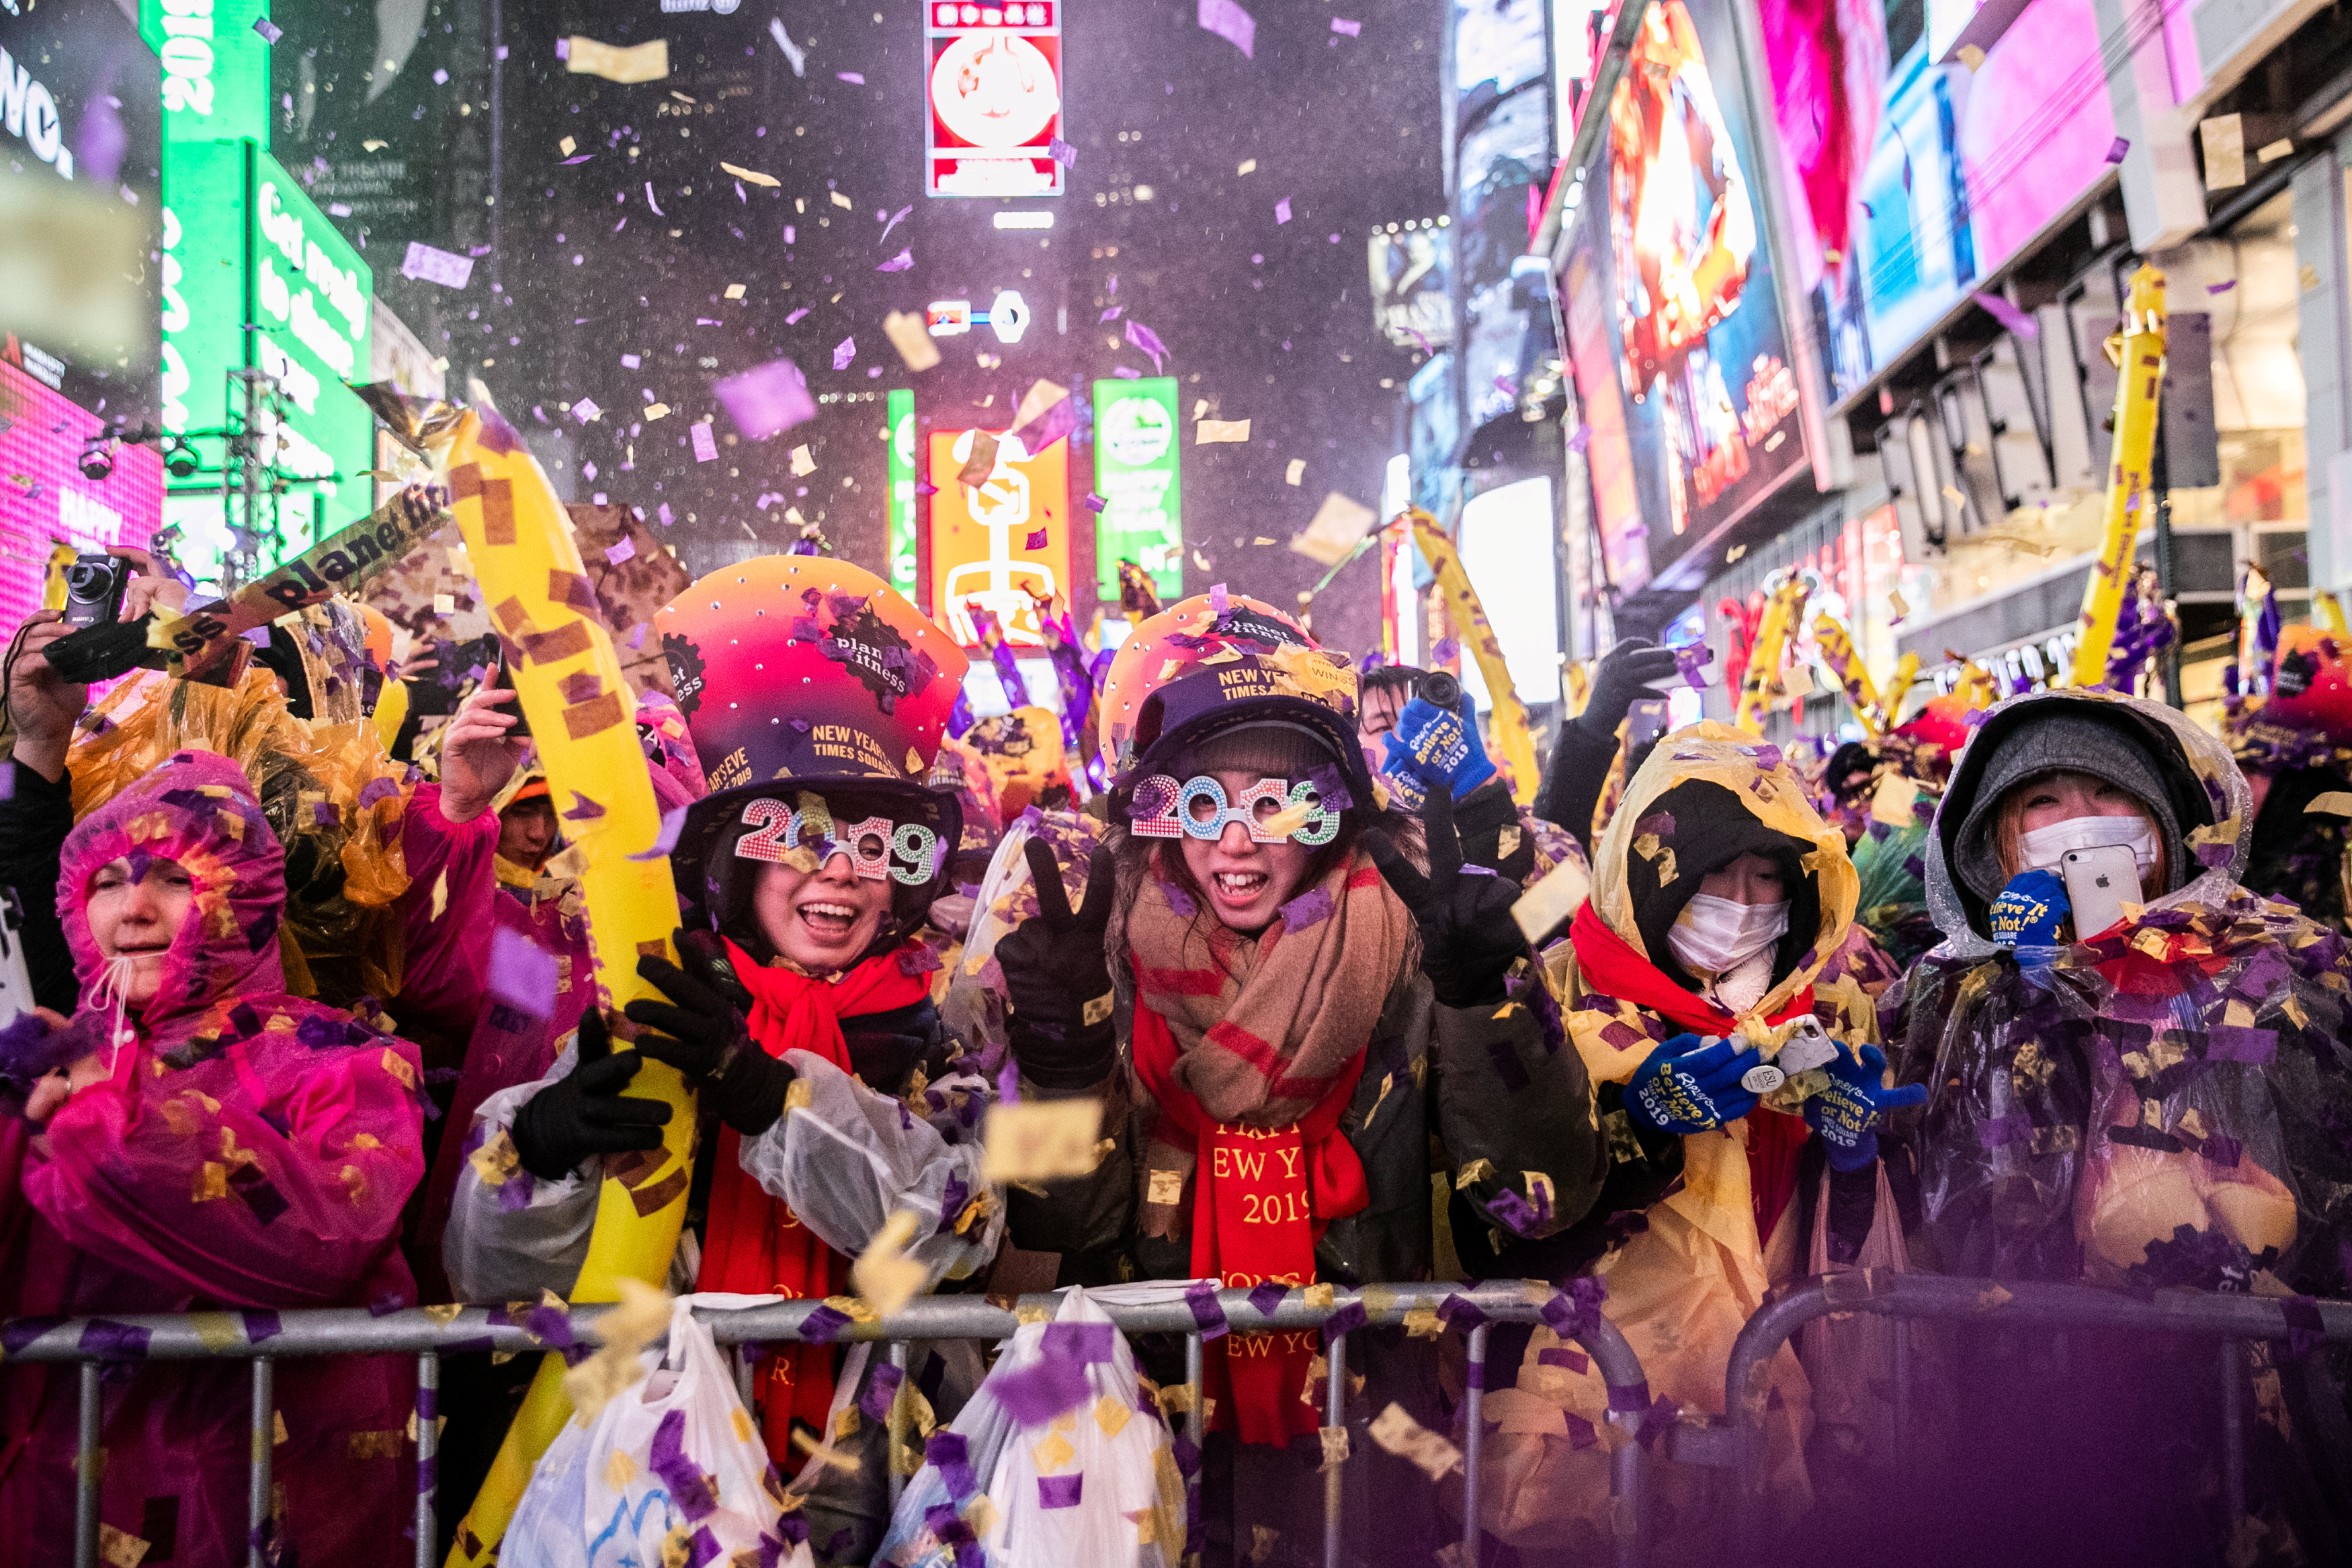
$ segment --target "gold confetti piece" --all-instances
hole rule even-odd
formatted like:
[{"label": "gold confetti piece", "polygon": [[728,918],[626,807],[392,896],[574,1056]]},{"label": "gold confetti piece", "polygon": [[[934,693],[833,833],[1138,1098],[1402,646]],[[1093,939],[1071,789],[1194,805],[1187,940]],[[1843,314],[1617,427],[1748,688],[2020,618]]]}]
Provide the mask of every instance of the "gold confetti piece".
[{"label": "gold confetti piece", "polygon": [[1217,444],[1246,444],[1250,439],[1250,420],[1235,421],[1200,419],[1196,426],[1196,445]]},{"label": "gold confetti piece", "polygon": [[724,298],[731,300],[744,298],[746,292],[746,286],[740,283],[729,284],[724,292]]},{"label": "gold confetti piece", "polygon": [[1414,1309],[1406,1313],[1403,1322],[1409,1338],[1437,1338],[1444,1335],[1445,1325],[1433,1309]]},{"label": "gold confetti piece", "polygon": [[2294,151],[2294,143],[2291,138],[2282,138],[2260,148],[2257,152],[2257,162],[2265,164],[2291,155]]},{"label": "gold confetti piece", "polygon": [[1151,1169],[1149,1177],[1147,1203],[1152,1205],[1181,1205],[1184,1186],[1184,1176],[1180,1170]]},{"label": "gold confetti piece", "polygon": [[1981,68],[1986,57],[1985,50],[1974,45],[1967,45],[1957,50],[1957,58],[1972,73]]},{"label": "gold confetti piece", "polygon": [[1591,894],[1591,876],[1580,861],[1573,857],[1561,861],[1520,896],[1512,906],[1512,915],[1523,934],[1531,944],[1541,941],[1572,915]]},{"label": "gold confetti piece", "polygon": [[1496,1168],[1491,1159],[1481,1157],[1460,1168],[1454,1176],[1456,1190],[1465,1190],[1476,1182],[1494,1178]]},{"label": "gold confetti piece", "polygon": [[861,1297],[882,1317],[896,1313],[928,1284],[929,1270],[905,1255],[905,1249],[916,1240],[921,1221],[914,1212],[900,1208],[887,1219],[852,1266],[852,1282]]},{"label": "gold confetti piece", "polygon": [[833,1423],[833,1436],[837,1440],[855,1436],[863,1425],[860,1411],[855,1404],[845,1406],[835,1414]]},{"label": "gold confetti piece", "polygon": [[[861,1469],[860,1461],[853,1456],[842,1454],[827,1444],[821,1445],[806,1429],[795,1428],[791,1435],[793,1446],[803,1453],[825,1465],[853,1475]],[[808,1473],[804,1471],[802,1479],[805,1479]]]},{"label": "gold confetti piece", "polygon": [[843,193],[836,191],[829,193],[830,202],[835,206],[847,209],[854,207],[852,200]]},{"label": "gold confetti piece", "polygon": [[201,1203],[225,1197],[227,1194],[227,1169],[224,1165],[210,1161],[200,1164],[192,1179],[190,1203]]},{"label": "gold confetti piece", "polygon": [[1032,1446],[1031,1456],[1041,1474],[1053,1474],[1069,1463],[1076,1454],[1075,1447],[1058,1432],[1051,1432],[1046,1438]]},{"label": "gold confetti piece", "polygon": [[1305,1286],[1302,1290],[1302,1301],[1310,1309],[1321,1311],[1330,1311],[1335,1304],[1335,1288],[1331,1282],[1318,1282]]},{"label": "gold confetti piece", "polygon": [[[719,167],[728,173],[749,183],[772,188],[780,185],[780,181],[773,176],[721,161]],[[848,204],[836,195],[836,203],[845,205]],[[730,298],[740,297],[730,294]]]},{"label": "gold confetti piece", "polygon": [[790,455],[791,472],[796,476],[802,476],[814,471],[817,466],[806,443],[794,447]]},{"label": "gold confetti piece", "polygon": [[624,1493],[636,1474],[636,1464],[625,1449],[615,1447],[610,1454],[604,1469],[604,1479],[607,1489],[616,1494]]},{"label": "gold confetti piece", "polygon": [[1992,1311],[2005,1305],[2013,1299],[2013,1294],[1997,1283],[1991,1284],[1977,1294],[1976,1306],[1979,1311]]},{"label": "gold confetti piece", "polygon": [[1541,1212],[1550,1209],[1556,1199],[1555,1190],[1552,1181],[1545,1173],[1535,1171],[1522,1171],[1526,1197]]},{"label": "gold confetti piece", "polygon": [[909,371],[918,372],[935,367],[941,360],[940,350],[929,332],[924,317],[918,313],[893,311],[886,316],[883,325],[884,333],[899,355]]},{"label": "gold confetti piece", "polygon": [[431,891],[431,915],[436,920],[439,919],[446,912],[448,897],[446,871],[446,866],[436,878]]},{"label": "gold confetti piece", "polygon": [[1171,1416],[1186,1414],[1192,1409],[1196,1397],[1195,1385],[1185,1383],[1167,1385],[1159,1391],[1159,1399],[1163,1412]]},{"label": "gold confetti piece", "polygon": [[2316,813],[2347,817],[2352,817],[2352,792],[2339,791],[2327,791],[2315,796],[2305,808],[2306,814]]},{"label": "gold confetti piece", "polygon": [[1305,530],[1291,540],[1290,549],[1328,567],[1337,566],[1350,554],[1378,520],[1373,509],[1336,491],[1328,492]]},{"label": "gold confetti piece", "polygon": [[1092,1412],[1094,1421],[1106,1437],[1116,1437],[1132,1416],[1134,1411],[1128,1404],[1112,1395],[1106,1394],[1098,1400]]},{"label": "gold confetti piece", "polygon": [[111,1568],[139,1568],[152,1543],[101,1521],[100,1525],[100,1558]]},{"label": "gold confetti piece", "polygon": [[445,1327],[455,1320],[464,1310],[462,1304],[445,1303],[425,1306],[423,1310],[431,1320],[437,1324]]},{"label": "gold confetti piece", "polygon": [[568,157],[575,152],[577,144],[576,141],[573,137],[567,135],[559,141],[559,150],[562,154]]},{"label": "gold confetti piece", "polygon": [[1327,1470],[1335,1469],[1344,1464],[1349,1457],[1349,1429],[1343,1426],[1327,1427],[1318,1429],[1323,1458],[1321,1469]]},{"label": "gold confetti piece", "polygon": [[596,1321],[596,1331],[603,1343],[595,1352],[565,1373],[562,1386],[574,1409],[589,1422],[593,1422],[610,1401],[642,1378],[645,1373],[638,1354],[646,1344],[667,1332],[671,1318],[672,1298],[668,1291],[625,1276],[617,1281],[620,1304]]},{"label": "gold confetti piece", "polygon": [[983,1124],[984,1153],[982,1176],[989,1182],[1034,1181],[1091,1174],[1099,1163],[1096,1143],[1099,1134],[1102,1108],[1099,1100],[1084,1098],[1000,1104],[990,1107]]},{"label": "gold confetti piece", "polygon": [[1307,465],[1305,459],[1295,459],[1289,461],[1286,473],[1286,485],[1296,487],[1301,484]]},{"label": "gold confetti piece", "polygon": [[1263,831],[1274,835],[1286,837],[1304,827],[1317,808],[1306,801],[1297,801],[1286,806],[1264,821],[1261,826]]},{"label": "gold confetti piece", "polygon": [[1461,1452],[1443,1436],[1422,1427],[1409,1416],[1398,1404],[1391,1402],[1370,1426],[1369,1436],[1385,1450],[1407,1460],[1425,1471],[1433,1480],[1438,1480],[1461,1465]]},{"label": "gold confetti piece", "polygon": [[644,412],[644,418],[648,422],[656,421],[666,416],[672,412],[670,406],[663,402],[656,402],[647,406]]},{"label": "gold confetti piece", "polygon": [[1054,1320],[1051,1309],[1041,1306],[1031,1305],[1015,1308],[1016,1322],[1022,1324],[1048,1322]]},{"label": "gold confetti piece", "polygon": [[1270,547],[1281,542],[1272,537],[1261,535],[1253,538],[1250,542],[1255,547]]},{"label": "gold confetti piece", "polygon": [[961,1517],[977,1536],[984,1540],[996,1530],[1001,1519],[1000,1511],[985,1492],[975,1495],[962,1511]]},{"label": "gold confetti piece", "polygon": [[1255,171],[1257,167],[1257,161],[1254,158],[1242,161],[1237,169],[1237,176],[1246,175]]},{"label": "gold confetti piece", "polygon": [[632,47],[619,47],[575,34],[568,38],[566,68],[569,73],[593,75],[624,85],[663,80],[669,73],[667,39],[657,39]]},{"label": "gold confetti piece", "polygon": [[519,1153],[507,1128],[499,1128],[493,1132],[467,1159],[484,1186],[495,1188],[505,1186],[519,1167]]}]

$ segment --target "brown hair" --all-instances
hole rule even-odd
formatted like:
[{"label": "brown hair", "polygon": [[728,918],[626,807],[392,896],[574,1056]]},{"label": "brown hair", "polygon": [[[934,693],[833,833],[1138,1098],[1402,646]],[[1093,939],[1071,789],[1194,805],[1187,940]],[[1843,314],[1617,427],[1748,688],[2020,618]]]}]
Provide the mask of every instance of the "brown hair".
[{"label": "brown hair", "polygon": [[[2005,881],[2027,869],[2021,862],[2026,802],[2032,788],[2069,770],[2032,776],[2012,785],[1996,804],[1990,841]],[[2147,803],[2126,790],[2142,820],[2157,831],[2157,862],[2151,875],[2143,879],[2143,890],[2152,884],[2157,892],[2147,896],[2157,896],[2172,889],[2168,847],[2165,839],[2163,821]]]}]

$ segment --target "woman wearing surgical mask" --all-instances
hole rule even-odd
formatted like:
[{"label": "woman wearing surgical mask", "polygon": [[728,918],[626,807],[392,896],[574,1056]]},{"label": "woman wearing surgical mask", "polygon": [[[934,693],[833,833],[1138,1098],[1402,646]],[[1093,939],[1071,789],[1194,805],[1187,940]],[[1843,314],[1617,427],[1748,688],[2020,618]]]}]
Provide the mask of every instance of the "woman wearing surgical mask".
[{"label": "woman wearing surgical mask", "polygon": [[[2341,1297],[2352,1243],[2352,1174],[2341,1129],[2352,1125],[2352,956],[2333,930],[2242,885],[2253,811],[2247,784],[2221,741],[2171,707],[2102,692],[2062,691],[2016,697],[1991,708],[1958,758],[1927,844],[1927,896],[1944,938],[1881,1003],[1897,1029],[1900,1077],[1928,1094],[1916,1124],[1922,1247],[1953,1274],[2109,1285],[2144,1297],[2167,1289]],[[2032,1338],[1972,1354],[1957,1450],[1982,1459],[1937,1507],[1969,1525],[1953,1542],[1973,1560],[2182,1561],[2183,1541],[2209,1549],[2250,1517],[2263,1521],[2266,1560],[2343,1561],[2340,1522],[2299,1511],[2303,1451],[2328,1429],[2303,1419],[2263,1424],[2243,1516],[2224,1518],[2204,1480],[2220,1462],[2206,1436],[2221,1429],[2211,1347],[2137,1339],[2060,1356]],[[2343,1396],[2319,1358],[2231,1355],[2241,1396],[2294,1411],[2339,1406]],[[2108,846],[2128,847],[2138,883],[2095,917],[2068,907],[2063,856]],[[2021,1399],[2052,1413],[2028,1432],[2012,1419]],[[1989,1515],[1969,1501],[1989,1494],[2006,1504]]]},{"label": "woman wearing surgical mask", "polygon": [[[1730,1345],[1772,1281],[1799,1273],[1815,1203],[1799,1200],[1801,1183],[1860,1184],[1864,1232],[1877,1195],[1875,1126],[1902,1094],[1885,1089],[1873,1008],[1859,986],[1822,972],[1847,942],[1858,887],[1841,831],[1817,816],[1803,782],[1777,747],[1720,725],[1704,724],[1664,737],[1638,770],[1599,842],[1591,895],[1546,959],[1570,1005],[1563,1020],[1595,1083],[1612,1163],[1591,1221],[1554,1242],[1486,1250],[1457,1223],[1454,1234],[1466,1270],[1481,1277],[1559,1277],[1594,1266],[1609,1288],[1605,1309],[1640,1355],[1651,1389],[1687,1409],[1720,1413]],[[1489,1394],[1488,1417],[1504,1425],[1486,1450],[1500,1534],[1518,1545],[1555,1544],[1578,1521],[1605,1541],[1610,1503],[1605,1457],[1541,1435],[1547,1424],[1606,1421],[1610,1393],[1594,1373],[1561,1370],[1570,1348],[1547,1327],[1528,1340],[1517,1387]],[[1778,1496],[1803,1496],[1809,1385],[1790,1351],[1769,1363],[1769,1454]],[[1825,1043],[1801,1084],[1770,1061],[1786,1040],[1817,1028]],[[1706,1514],[1696,1493],[1675,1500],[1691,1549],[1701,1548]],[[1844,1209],[1832,1192],[1832,1231]],[[1671,1490],[1677,1466],[1657,1471]]]}]

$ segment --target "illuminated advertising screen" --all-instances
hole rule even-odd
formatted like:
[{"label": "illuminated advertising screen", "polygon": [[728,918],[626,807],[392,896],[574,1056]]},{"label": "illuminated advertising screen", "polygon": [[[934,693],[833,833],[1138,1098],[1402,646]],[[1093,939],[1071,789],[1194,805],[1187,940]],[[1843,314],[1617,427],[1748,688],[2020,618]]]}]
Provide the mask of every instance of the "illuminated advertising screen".
[{"label": "illuminated advertising screen", "polygon": [[994,466],[977,486],[964,484],[960,476],[971,458],[980,431],[932,432],[928,438],[928,473],[937,493],[931,497],[928,558],[934,619],[969,647],[980,642],[970,607],[975,604],[995,614],[1008,642],[1016,646],[1043,645],[1036,603],[1070,590],[1068,441],[1062,438],[1034,456],[1007,434],[997,434]]},{"label": "illuminated advertising screen", "polygon": [[1063,137],[1061,0],[1006,0],[1001,4],[976,4],[967,0],[925,0],[927,55],[926,193],[934,196],[1033,197],[1062,194],[1065,168],[1052,155],[1053,143]]},{"label": "illuminated advertising screen", "polygon": [[1097,593],[1112,604],[1118,601],[1118,562],[1123,559],[1134,561],[1151,577],[1163,603],[1181,598],[1183,555],[1181,505],[1181,431],[1178,385],[1174,377],[1133,380],[1104,379],[1094,382],[1096,491],[1107,503],[1096,520]]},{"label": "illuminated advertising screen", "polygon": [[917,596],[918,572],[916,486],[916,427],[913,392],[908,389],[890,390],[887,401],[887,459],[888,491],[886,575],[894,588],[911,600]]},{"label": "illuminated advertising screen", "polygon": [[[168,144],[165,158],[163,427],[168,434],[185,435],[209,472],[175,485],[178,515],[195,521],[189,538],[220,535],[205,519],[220,502],[223,432],[242,417],[242,396],[231,371],[257,368],[274,382],[274,410],[264,411],[265,458],[290,485],[271,500],[263,554],[268,560],[371,510],[373,423],[368,411],[343,383],[370,375],[373,281],[368,267],[277,162],[250,141]],[[203,561],[184,559],[201,577]]]},{"label": "illuminated advertising screen", "polygon": [[1827,329],[1827,371],[1833,399],[1849,399],[2028,244],[2076,207],[2106,177],[2116,129],[2102,56],[2101,11],[2089,0],[2030,0],[1971,68],[1961,58],[1940,64],[1936,37],[1921,26],[1919,9],[1832,5],[1820,0],[1759,0],[1770,89],[1783,152],[1795,276]]},{"label": "illuminated advertising screen", "polygon": [[[1663,0],[1650,5],[1608,112],[1606,179],[1593,212],[1562,286],[1580,399],[1601,412],[1588,418],[1596,477],[1631,467],[1639,518],[1611,518],[1623,494],[1603,499],[1604,540],[1618,588],[1665,578],[1671,565],[1738,520],[1795,470],[1809,466],[1795,379],[1764,233],[1763,195],[1756,182],[1756,146],[1740,88],[1740,65],[1727,4]],[[1624,454],[1608,450],[1611,396],[1624,422]],[[1600,326],[1591,318],[1593,293],[1605,277]]]},{"label": "illuminated advertising screen", "polygon": [[66,543],[94,553],[110,544],[144,545],[158,523],[163,503],[162,456],[151,446],[123,444],[111,448],[112,472],[103,480],[90,480],[79,465],[90,438],[103,430],[105,422],[67,399],[0,351],[0,629],[12,630],[40,605],[47,559],[55,543]]},{"label": "illuminated advertising screen", "polygon": [[268,0],[140,0],[140,32],[160,57],[165,138],[170,141],[208,141],[220,139],[251,138],[267,142],[269,133],[271,47],[256,24],[268,25]]}]

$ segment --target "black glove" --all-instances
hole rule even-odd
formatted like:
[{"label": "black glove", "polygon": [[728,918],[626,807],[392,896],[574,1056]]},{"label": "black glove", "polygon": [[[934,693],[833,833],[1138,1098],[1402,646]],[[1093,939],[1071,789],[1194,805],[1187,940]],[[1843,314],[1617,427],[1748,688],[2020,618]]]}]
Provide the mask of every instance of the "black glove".
[{"label": "black glove", "polygon": [[1099,1082],[1117,1056],[1111,985],[1105,952],[1105,938],[1115,894],[1115,872],[1110,850],[1099,845],[1091,852],[1087,898],[1075,916],[1070,910],[1056,859],[1048,846],[1032,838],[1024,850],[1037,893],[1040,912],[998,942],[993,954],[1004,975],[1012,1008],[1011,1047],[1022,1071],[1043,1088],[1076,1089]]},{"label": "black glove", "polygon": [[693,975],[656,955],[640,956],[637,973],[668,998],[667,1002],[644,999],[630,1002],[623,1011],[632,1022],[656,1032],[638,1036],[637,1050],[680,1071],[725,1124],[747,1138],[760,1135],[777,1121],[794,1074],[750,1037],[746,1017],[751,1001],[709,934],[678,931],[674,938],[680,954],[700,972]]},{"label": "black glove", "polygon": [[1600,660],[1594,673],[1591,697],[1575,722],[1598,737],[1613,740],[1618,727],[1624,721],[1633,701],[1659,695],[1650,684],[1675,676],[1678,668],[1674,652],[1641,637],[1623,639]]},{"label": "black glove", "polygon": [[539,1179],[556,1181],[573,1172],[589,1155],[656,1149],[662,1144],[661,1127],[671,1118],[667,1103],[624,1094],[643,1060],[635,1051],[612,1054],[608,1030],[602,1013],[593,1008],[582,1016],[577,1036],[578,1060],[571,1074],[533,1094],[519,1111],[510,1133],[521,1167]]},{"label": "black glove", "polygon": [[1454,801],[1443,791],[1433,791],[1422,809],[1430,870],[1426,878],[1406,861],[1384,830],[1370,829],[1364,835],[1365,846],[1386,882],[1415,918],[1421,938],[1421,964],[1441,1005],[1460,1008],[1499,1003],[1506,996],[1506,971],[1529,950],[1511,911],[1521,891],[1518,884],[1476,868],[1465,871],[1460,841],[1454,824]]}]

